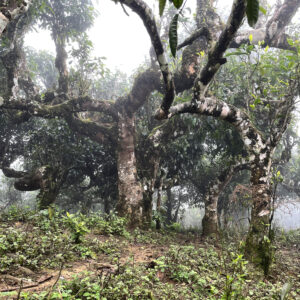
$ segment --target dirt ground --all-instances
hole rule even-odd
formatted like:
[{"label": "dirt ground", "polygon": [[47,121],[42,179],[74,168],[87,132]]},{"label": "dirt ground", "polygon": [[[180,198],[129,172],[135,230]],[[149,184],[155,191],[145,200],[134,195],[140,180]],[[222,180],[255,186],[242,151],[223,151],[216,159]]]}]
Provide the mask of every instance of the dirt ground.
[{"label": "dirt ground", "polygon": [[[59,279],[62,280],[70,280],[75,275],[87,271],[92,272],[96,275],[102,272],[112,272],[118,267],[107,262],[107,257],[103,255],[103,257],[97,257],[97,259],[89,259],[81,261],[71,262],[64,265],[59,269],[54,270],[48,269],[43,269],[42,271],[36,272],[24,267],[18,267],[9,274],[0,275],[0,292],[17,291],[21,290],[24,291],[38,292],[52,289]],[[119,261],[120,265],[129,262],[133,264],[146,264],[163,255],[167,251],[167,247],[151,245],[131,244],[126,248],[121,251],[121,256]],[[0,299],[10,299],[6,296],[0,296]]]}]

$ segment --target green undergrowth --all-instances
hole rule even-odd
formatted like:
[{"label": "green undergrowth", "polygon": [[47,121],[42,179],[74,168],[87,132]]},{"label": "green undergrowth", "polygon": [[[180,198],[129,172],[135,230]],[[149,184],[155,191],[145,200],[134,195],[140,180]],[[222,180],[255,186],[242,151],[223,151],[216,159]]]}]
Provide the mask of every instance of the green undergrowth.
[{"label": "green undergrowth", "polygon": [[285,247],[289,248],[292,246],[296,247],[300,245],[300,227],[299,229],[295,229],[287,231],[282,230],[278,229],[276,231],[276,242],[279,248],[280,247]]},{"label": "green undergrowth", "polygon": [[[57,283],[37,292],[22,290],[18,299],[68,299],[104,299],[244,299],[300,299],[300,281],[299,230],[288,233],[278,232],[275,259],[269,276],[265,278],[262,273],[245,259],[242,253],[242,243],[236,243],[228,239],[203,241],[197,240],[189,233],[178,233],[174,231],[136,230],[130,232],[126,230],[126,221],[113,215],[105,217],[95,213],[89,216],[67,214],[51,209],[40,213],[15,209],[0,215],[0,265],[2,274],[12,274],[18,266],[24,266],[38,273],[49,267],[58,270],[63,263],[65,269],[75,261],[84,261],[110,264],[108,269],[96,269],[75,274],[69,278],[62,277]],[[134,255],[127,250],[132,248],[149,254],[145,260],[136,261]],[[17,299],[18,291],[0,293],[0,299]]]},{"label": "green undergrowth", "polygon": [[[119,239],[117,240],[113,237],[129,237],[129,233],[126,229],[126,221],[122,218],[112,215],[104,217],[98,214],[94,214],[88,215],[63,213],[53,209],[46,210],[38,212],[27,210],[22,210],[15,207],[0,215],[0,273],[6,273],[18,266],[23,266],[35,270],[43,268],[54,268],[59,266],[62,262],[71,261],[87,258],[94,258],[99,254],[110,254],[116,251],[117,245],[121,246]],[[102,241],[95,237],[99,235],[103,235],[108,238]]]}]

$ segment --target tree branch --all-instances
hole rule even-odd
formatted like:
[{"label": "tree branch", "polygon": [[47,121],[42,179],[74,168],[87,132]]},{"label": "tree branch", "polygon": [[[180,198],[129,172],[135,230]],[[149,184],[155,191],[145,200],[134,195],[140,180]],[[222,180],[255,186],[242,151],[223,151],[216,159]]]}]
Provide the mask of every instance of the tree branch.
[{"label": "tree branch", "polygon": [[210,33],[207,27],[203,27],[197,30],[189,37],[180,44],[178,45],[177,50],[179,50],[184,47],[191,44],[197,39],[203,36],[205,36],[208,40],[211,39]]},{"label": "tree branch", "polygon": [[28,174],[27,172],[14,170],[14,169],[6,167],[3,167],[1,168],[4,175],[9,178],[21,178]]},{"label": "tree branch", "polygon": [[[55,95],[51,102],[59,103],[61,104],[51,105],[43,104],[43,99],[37,98],[38,101],[34,101],[27,103],[22,100],[14,99],[16,100],[6,101],[2,98],[0,100],[0,108],[24,111],[29,113],[34,116],[39,117],[49,118],[60,117],[64,117],[71,113],[90,111],[100,112],[107,113],[113,117],[113,118],[117,118],[117,112],[114,106],[114,102],[102,100],[94,100],[87,96],[75,98],[66,101],[66,95],[63,94],[59,95]],[[61,102],[64,100],[65,102]]]},{"label": "tree branch", "polygon": [[228,19],[227,23],[218,40],[212,49],[208,52],[208,62],[202,70],[199,75],[196,79],[194,85],[194,100],[198,100],[203,94],[205,90],[205,86],[207,86],[214,76],[222,64],[226,63],[226,60],[223,55],[229,46],[234,37],[236,33],[240,27],[244,18],[245,13],[246,9],[246,0],[235,0],[232,7],[231,13]]},{"label": "tree branch", "polygon": [[266,42],[271,45],[276,43],[278,39],[283,32],[285,28],[291,21],[291,20],[296,13],[300,5],[300,1],[298,0],[285,0],[283,4],[275,11],[271,19],[267,22],[266,29]]},{"label": "tree branch", "polygon": [[234,106],[227,103],[214,97],[207,97],[193,103],[189,102],[184,103],[171,107],[170,111],[169,118],[177,114],[188,113],[192,113],[209,116],[215,117],[223,120],[233,125],[240,133],[245,146],[251,153],[259,154],[265,141],[263,139],[262,135],[258,131],[253,125],[248,115],[243,111]]},{"label": "tree branch", "polygon": [[119,0],[119,2],[124,4],[131,8],[135,13],[137,13],[142,20],[150,37],[153,47],[155,51],[160,68],[163,76],[165,87],[165,95],[161,107],[162,110],[167,112],[173,101],[175,96],[175,88],[173,80],[173,75],[169,69],[165,53],[156,24],[154,16],[150,8],[144,1],[140,0],[130,0],[132,1],[124,0]]},{"label": "tree branch", "polygon": [[264,41],[264,46],[274,47],[276,48],[295,51],[295,48],[288,44],[287,39],[291,37],[284,33],[285,27],[289,24],[296,13],[300,6],[300,0],[286,0],[283,4],[276,9],[272,17],[267,23],[265,28],[260,28],[242,33],[238,35],[235,39],[230,45],[230,47],[237,48],[243,44],[249,44],[249,36],[251,33],[252,37],[252,44],[258,44],[259,41]]},{"label": "tree branch", "polygon": [[[209,52],[208,55],[208,62],[204,67],[195,80],[193,89],[194,95],[193,101],[195,102],[201,98],[206,90],[206,87],[210,82],[222,64],[226,63],[226,60],[223,55],[229,46],[241,24],[245,14],[246,6],[246,0],[235,0],[232,7],[231,13],[228,19],[227,23],[218,40]],[[168,111],[170,107],[171,102],[167,110],[158,110],[155,117],[158,119],[163,119],[168,117]]]},{"label": "tree branch", "polygon": [[135,113],[143,104],[154,90],[160,90],[162,89],[160,80],[159,73],[153,70],[149,69],[144,72],[138,75],[135,80],[132,87],[131,91],[128,95],[124,97],[120,97],[117,101],[115,105],[116,110],[120,111],[124,108],[129,115]]},{"label": "tree branch", "polygon": [[65,119],[70,128],[75,131],[83,135],[87,136],[98,143],[109,142],[112,144],[116,144],[116,128],[111,126],[112,125],[105,125],[94,122],[81,119],[75,117],[70,114],[69,115],[65,117]]}]

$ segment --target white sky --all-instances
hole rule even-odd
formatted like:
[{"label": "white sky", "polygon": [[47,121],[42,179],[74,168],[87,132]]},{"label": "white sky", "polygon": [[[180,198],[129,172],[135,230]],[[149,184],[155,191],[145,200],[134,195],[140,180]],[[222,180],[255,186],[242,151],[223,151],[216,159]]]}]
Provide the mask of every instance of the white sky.
[{"label": "white sky", "polygon": [[[90,37],[94,45],[94,55],[100,57],[107,57],[106,63],[108,67],[117,68],[125,72],[131,73],[135,69],[149,56],[149,51],[151,44],[150,39],[139,17],[129,9],[126,10],[130,14],[129,18],[124,12],[120,4],[116,5],[112,0],[101,0],[95,2],[96,8],[99,13],[98,17],[95,21],[95,25],[89,32]],[[25,46],[31,46],[39,50],[48,50],[55,54],[55,48],[49,32],[43,31],[36,32],[34,30],[25,37]],[[148,1],[149,5],[155,2],[152,0]]]},{"label": "white sky", "polygon": [[[94,45],[94,55],[98,57],[106,57],[106,65],[110,68],[117,68],[124,72],[131,73],[147,58],[149,58],[149,51],[151,42],[147,32],[140,18],[127,7],[126,10],[130,16],[125,14],[120,4],[116,4],[111,0],[93,0],[99,15],[95,21],[95,25],[89,32],[90,37]],[[50,37],[50,33],[45,31],[33,31],[25,36],[25,45],[33,47],[39,50],[47,50],[55,54],[54,44]],[[144,0],[154,11],[158,12],[158,0]],[[195,5],[195,0],[187,0],[186,6]],[[224,2],[233,0],[220,1],[224,7]]]}]

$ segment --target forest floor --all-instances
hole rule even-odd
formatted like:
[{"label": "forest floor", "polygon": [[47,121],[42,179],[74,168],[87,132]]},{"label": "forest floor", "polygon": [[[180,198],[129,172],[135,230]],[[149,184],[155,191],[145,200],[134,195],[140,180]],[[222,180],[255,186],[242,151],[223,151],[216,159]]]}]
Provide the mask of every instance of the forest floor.
[{"label": "forest floor", "polygon": [[127,232],[124,220],[114,216],[108,219],[94,215],[89,217],[78,215],[62,216],[53,212],[35,213],[15,210],[0,216],[0,299],[300,299],[300,231],[282,232],[277,235],[275,258],[268,276],[264,276],[260,270],[243,258],[243,238],[239,237],[238,242],[229,238],[202,240],[196,232],[157,231],[153,230],[144,231],[138,230]]}]

